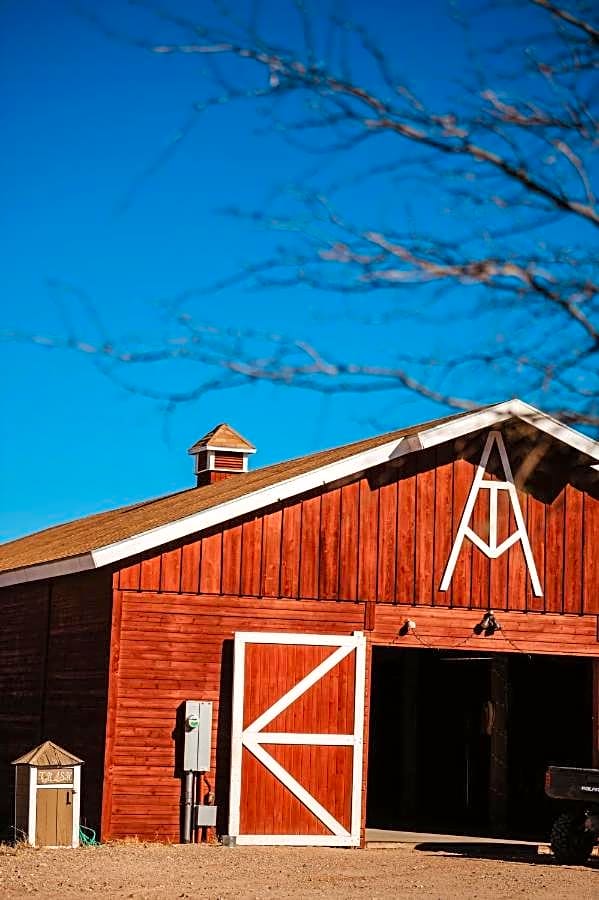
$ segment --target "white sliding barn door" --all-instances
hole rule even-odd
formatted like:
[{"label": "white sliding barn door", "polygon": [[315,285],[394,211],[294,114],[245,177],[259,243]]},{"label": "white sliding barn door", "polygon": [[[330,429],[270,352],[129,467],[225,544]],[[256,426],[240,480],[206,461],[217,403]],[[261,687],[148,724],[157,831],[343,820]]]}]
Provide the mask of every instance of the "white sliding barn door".
[{"label": "white sliding barn door", "polygon": [[244,632],[235,634],[229,835],[240,844],[261,844],[354,846],[360,843],[365,683],[365,639],[362,633],[344,636]]}]

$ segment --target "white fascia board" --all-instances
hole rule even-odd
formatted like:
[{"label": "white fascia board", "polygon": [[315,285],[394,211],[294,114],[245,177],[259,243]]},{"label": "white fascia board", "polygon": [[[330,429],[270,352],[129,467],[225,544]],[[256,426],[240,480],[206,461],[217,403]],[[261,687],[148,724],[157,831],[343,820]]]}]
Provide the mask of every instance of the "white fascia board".
[{"label": "white fascia board", "polygon": [[[474,411],[455,420],[427,428],[403,438],[398,438],[373,448],[247,494],[235,499],[111,544],[96,548],[86,554],[68,559],[4,573],[0,577],[0,586],[33,581],[100,567],[119,561],[256,511],[314,489],[321,487],[408,454],[432,447],[500,423],[514,417],[522,420],[592,458],[599,460],[599,443],[574,430],[518,399],[514,399],[481,411]],[[593,470],[599,471],[599,465],[592,465]]]},{"label": "white fascia board", "polygon": [[426,449],[466,435],[470,433],[497,425],[513,417],[524,419],[531,416],[546,418],[545,414],[540,413],[533,407],[518,400],[510,400],[479,411],[475,410],[454,420],[429,427],[418,433],[419,445],[421,449]]},{"label": "white fascia board", "polygon": [[95,566],[92,551],[87,553],[64,559],[13,570],[0,574],[0,587],[31,582],[93,569]]},{"label": "white fascia board", "polygon": [[253,454],[256,453],[256,448],[251,449],[247,447],[224,447],[217,445],[207,444],[206,446],[197,452],[202,452],[203,449],[224,452],[237,452],[249,454]]},{"label": "white fascia board", "polygon": [[463,436],[469,433],[496,425],[511,418],[517,418],[594,459],[599,460],[599,443],[520,400],[514,399],[496,405],[482,411],[475,411],[456,420],[428,428],[418,433],[417,437],[420,448],[425,449]]},{"label": "white fascia board", "polygon": [[419,432],[417,438],[420,449],[427,449],[458,438],[470,433],[490,427],[506,420],[514,415],[503,410],[499,407],[494,407],[483,412],[474,412],[470,415],[463,416],[455,421],[437,425]]},{"label": "white fascia board", "polygon": [[370,449],[258,490],[124,540],[93,550],[92,554],[95,566],[100,567],[171,542],[253,512],[314,489],[335,482],[369,468],[386,463],[410,451],[411,447],[403,447],[404,439],[398,438]]},{"label": "white fascia board", "polygon": [[598,442],[560,422],[551,416],[541,412],[523,401],[516,400],[511,403],[521,411],[512,413],[527,423],[575,449],[599,461],[599,442]]}]

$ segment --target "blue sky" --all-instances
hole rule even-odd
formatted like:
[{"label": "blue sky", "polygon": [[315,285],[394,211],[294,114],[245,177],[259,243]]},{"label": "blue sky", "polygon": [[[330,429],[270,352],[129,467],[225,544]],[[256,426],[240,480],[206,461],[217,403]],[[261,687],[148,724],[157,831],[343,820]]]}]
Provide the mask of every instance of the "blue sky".
[{"label": "blue sky", "polygon": [[[161,334],[160,303],[186,290],[209,284],[268,253],[274,237],[217,211],[230,204],[254,209],[306,168],[306,159],[274,135],[257,133],[261,120],[249,106],[225,107],[205,115],[170,160],[147,178],[140,178],[181,127],[193,103],[207,88],[195,59],[156,56],[108,36],[78,12],[77,4],[55,0],[6,0],[0,7],[0,75],[5,86],[1,109],[2,329],[58,336],[90,327],[68,285],[88,295],[110,337]],[[408,395],[325,396],[312,392],[256,384],[208,394],[167,414],[159,403],[124,391],[97,370],[90,356],[5,342],[1,362],[2,395],[0,539],[7,539],[71,518],[189,486],[194,482],[187,447],[218,421],[227,421],[258,445],[257,466],[445,413],[440,407]],[[354,308],[348,317],[346,299],[312,291],[252,292],[235,287],[195,302],[198,318],[217,326],[251,327],[321,341],[325,347],[375,360],[404,343],[431,354],[443,345],[443,329],[409,321],[397,329],[371,329],[373,309],[365,326]],[[370,29],[381,37],[396,62],[428,97],[442,99],[463,66],[463,40],[441,0],[412,4],[373,0],[368,5]],[[79,5],[100,11],[104,22],[127,34],[169,39],[169,31],[145,11],[114,0]],[[386,194],[362,198],[359,213],[384,220],[400,207],[409,210],[421,188],[405,179]],[[284,3],[272,4],[273,27],[290,36],[299,27]],[[343,175],[350,164],[343,159],[322,162],[326,177]],[[489,324],[465,325],[464,339],[475,339]],[[179,2],[177,8],[188,13],[196,4]],[[178,376],[193,381],[193,372]]]}]

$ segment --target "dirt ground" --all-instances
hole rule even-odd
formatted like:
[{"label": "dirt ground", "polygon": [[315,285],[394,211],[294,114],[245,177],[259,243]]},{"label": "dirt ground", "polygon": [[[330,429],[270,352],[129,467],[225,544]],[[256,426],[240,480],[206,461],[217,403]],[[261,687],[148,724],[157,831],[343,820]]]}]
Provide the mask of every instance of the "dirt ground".
[{"label": "dirt ground", "polygon": [[593,860],[588,867],[558,867],[547,856],[524,859],[471,858],[402,848],[357,850],[298,848],[228,848],[217,845],[186,846],[131,843],[119,843],[75,850],[62,850],[0,847],[0,896],[6,900],[33,896],[53,900],[95,895],[111,898],[160,899],[178,898],[297,898],[412,898],[480,898],[484,900],[521,897],[532,898],[590,900],[599,896],[599,861]]}]

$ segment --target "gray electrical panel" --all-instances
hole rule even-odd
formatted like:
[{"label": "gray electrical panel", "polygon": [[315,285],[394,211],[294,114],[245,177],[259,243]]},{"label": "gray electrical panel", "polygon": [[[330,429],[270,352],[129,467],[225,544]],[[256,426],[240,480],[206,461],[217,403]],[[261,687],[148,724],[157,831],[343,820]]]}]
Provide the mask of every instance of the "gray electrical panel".
[{"label": "gray electrical panel", "polygon": [[217,818],[217,807],[213,805],[194,805],[194,813],[193,824],[195,828],[210,827],[215,827]]},{"label": "gray electrical panel", "polygon": [[212,702],[187,700],[185,704],[184,721],[184,737],[183,770],[189,772],[208,771],[210,767],[212,720]]}]

